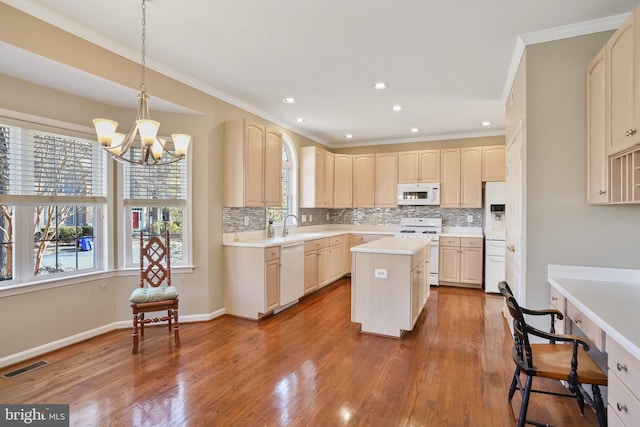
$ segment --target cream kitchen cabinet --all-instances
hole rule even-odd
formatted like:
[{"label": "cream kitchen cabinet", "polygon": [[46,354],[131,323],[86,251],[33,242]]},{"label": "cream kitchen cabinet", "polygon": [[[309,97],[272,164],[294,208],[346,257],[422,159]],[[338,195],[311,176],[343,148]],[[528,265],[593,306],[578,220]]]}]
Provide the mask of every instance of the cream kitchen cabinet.
[{"label": "cream kitchen cabinet", "polygon": [[[225,309],[227,314],[256,320],[271,312],[275,308],[279,307],[280,259],[280,246],[263,248],[224,246],[224,259]],[[264,266],[261,268],[247,268],[247,265],[256,266]]]},{"label": "cream kitchen cabinet", "polygon": [[439,280],[441,284],[443,283],[467,287],[482,288],[483,272],[483,238],[453,237],[444,237],[440,236],[440,243],[439,272]]},{"label": "cream kitchen cabinet", "polygon": [[619,344],[613,339],[607,336],[606,346],[608,355],[608,426],[614,426],[618,425],[627,427],[636,426],[640,417],[640,361],[629,353]]},{"label": "cream kitchen cabinet", "polygon": [[364,207],[375,207],[375,158],[374,154],[353,155],[353,208]]},{"label": "cream kitchen cabinet", "polygon": [[635,58],[640,52],[637,38],[639,10],[637,10],[628,18],[609,40],[606,46],[606,68],[608,76],[610,126],[609,131],[609,145],[608,154],[616,154],[631,147],[640,142],[639,124],[640,84],[638,65]]},{"label": "cream kitchen cabinet", "polygon": [[398,155],[398,183],[436,183],[440,182],[440,149],[434,149],[432,150],[427,150],[400,152]]},{"label": "cream kitchen cabinet", "polygon": [[610,185],[611,189],[611,203],[617,204],[632,203],[636,203],[640,202],[640,148],[636,148],[611,157],[611,181]]},{"label": "cream kitchen cabinet", "polygon": [[[329,250],[330,242],[330,238],[322,238],[304,242],[305,258],[305,270],[304,275],[305,279],[304,288],[306,293],[313,291],[326,285],[331,282],[330,259],[330,254]],[[312,260],[315,256],[315,262]]]},{"label": "cream kitchen cabinet", "polygon": [[501,182],[506,180],[506,169],[505,146],[486,146],[482,148],[482,182]]},{"label": "cream kitchen cabinet", "polygon": [[320,148],[314,146],[300,147],[300,207],[307,208],[332,208],[334,203],[334,182],[335,178],[334,159],[334,154]]},{"label": "cream kitchen cabinet", "polygon": [[334,193],[334,208],[351,208],[353,205],[353,159],[351,155],[345,154],[335,154],[334,161],[335,168]]},{"label": "cream kitchen cabinet", "polygon": [[375,207],[398,207],[398,152],[392,153],[375,153],[375,166],[374,170],[375,182],[375,194],[374,201]]},{"label": "cream kitchen cabinet", "polygon": [[351,275],[353,272],[352,258],[351,249],[352,247],[360,245],[364,243],[363,235],[361,234],[350,234],[349,237],[349,251],[347,255],[348,263]]},{"label": "cream kitchen cabinet", "polygon": [[566,326],[566,299],[558,290],[551,286],[550,291],[550,308],[555,309],[561,312],[563,316],[563,320],[555,319],[554,324],[556,333],[561,334],[566,334],[568,330]]},{"label": "cream kitchen cabinet", "polygon": [[224,207],[254,207],[281,206],[282,135],[278,132],[245,119],[225,122],[224,161]]},{"label": "cream kitchen cabinet", "polygon": [[349,235],[346,234],[342,235],[331,237],[329,241],[329,283],[336,281],[350,272],[350,263],[348,262],[349,246]]},{"label": "cream kitchen cabinet", "polygon": [[587,197],[587,204],[610,204],[609,177],[609,159],[607,153],[607,116],[606,112],[607,96],[606,73],[606,48],[603,48],[587,67]]},{"label": "cream kitchen cabinet", "polygon": [[467,148],[441,149],[441,170],[440,207],[445,208],[482,208],[482,147],[469,147]]}]

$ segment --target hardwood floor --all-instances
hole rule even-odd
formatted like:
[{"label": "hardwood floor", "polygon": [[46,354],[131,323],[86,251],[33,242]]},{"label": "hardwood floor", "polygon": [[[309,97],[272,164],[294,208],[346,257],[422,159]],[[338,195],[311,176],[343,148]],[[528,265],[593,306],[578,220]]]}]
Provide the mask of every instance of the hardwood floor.
[{"label": "hardwood floor", "polygon": [[[359,325],[350,322],[350,281],[343,279],[279,314],[258,322],[224,316],[209,322],[185,324],[180,326],[182,347],[174,348],[173,337],[165,328],[149,327],[140,341],[139,354],[131,355],[131,330],[118,330],[54,352],[34,360],[48,360],[50,365],[7,380],[0,379],[0,403],[70,403],[71,426],[391,426],[515,426],[514,414],[506,399],[512,373],[511,339],[501,314],[503,299],[474,290],[442,287],[433,288],[427,306],[414,330],[397,339],[360,334]],[[531,397],[529,418],[562,426],[597,426],[597,419],[589,407],[582,419],[574,400],[536,394]],[[6,372],[33,362],[29,361],[1,372]],[[513,403],[517,410],[520,401],[517,393]],[[561,388],[557,382],[547,382],[551,386]]]}]

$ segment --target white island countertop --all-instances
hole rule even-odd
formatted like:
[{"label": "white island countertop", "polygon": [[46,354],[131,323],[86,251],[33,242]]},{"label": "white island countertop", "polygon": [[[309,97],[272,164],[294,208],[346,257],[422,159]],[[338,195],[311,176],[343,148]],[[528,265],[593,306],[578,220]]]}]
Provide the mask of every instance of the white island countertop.
[{"label": "white island countertop", "polygon": [[387,237],[352,247],[350,252],[372,253],[381,254],[404,255],[412,255],[418,252],[431,242],[431,238],[414,237],[408,238]]},{"label": "white island countertop", "polygon": [[609,268],[585,267],[558,265],[548,265],[548,282],[581,311],[595,323],[610,337],[636,358],[640,360],[640,328],[638,328],[638,310],[640,306],[640,270]]}]

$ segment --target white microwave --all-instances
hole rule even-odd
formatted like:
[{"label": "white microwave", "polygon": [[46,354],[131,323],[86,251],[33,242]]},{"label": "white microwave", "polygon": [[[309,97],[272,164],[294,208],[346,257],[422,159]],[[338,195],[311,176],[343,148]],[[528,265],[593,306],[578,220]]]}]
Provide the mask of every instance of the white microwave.
[{"label": "white microwave", "polygon": [[398,184],[398,205],[440,205],[440,183],[413,183],[411,184]]}]

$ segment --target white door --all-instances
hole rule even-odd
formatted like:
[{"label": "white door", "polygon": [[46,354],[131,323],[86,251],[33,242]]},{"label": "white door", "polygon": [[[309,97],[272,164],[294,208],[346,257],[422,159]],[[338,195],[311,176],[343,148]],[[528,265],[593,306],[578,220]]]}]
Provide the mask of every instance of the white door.
[{"label": "white door", "polygon": [[519,304],[526,306],[526,292],[524,256],[525,252],[525,235],[524,231],[525,219],[524,215],[525,197],[525,176],[524,146],[524,124],[521,120],[511,140],[507,141],[506,164],[506,191],[505,206],[506,244],[506,281],[510,286]]}]

